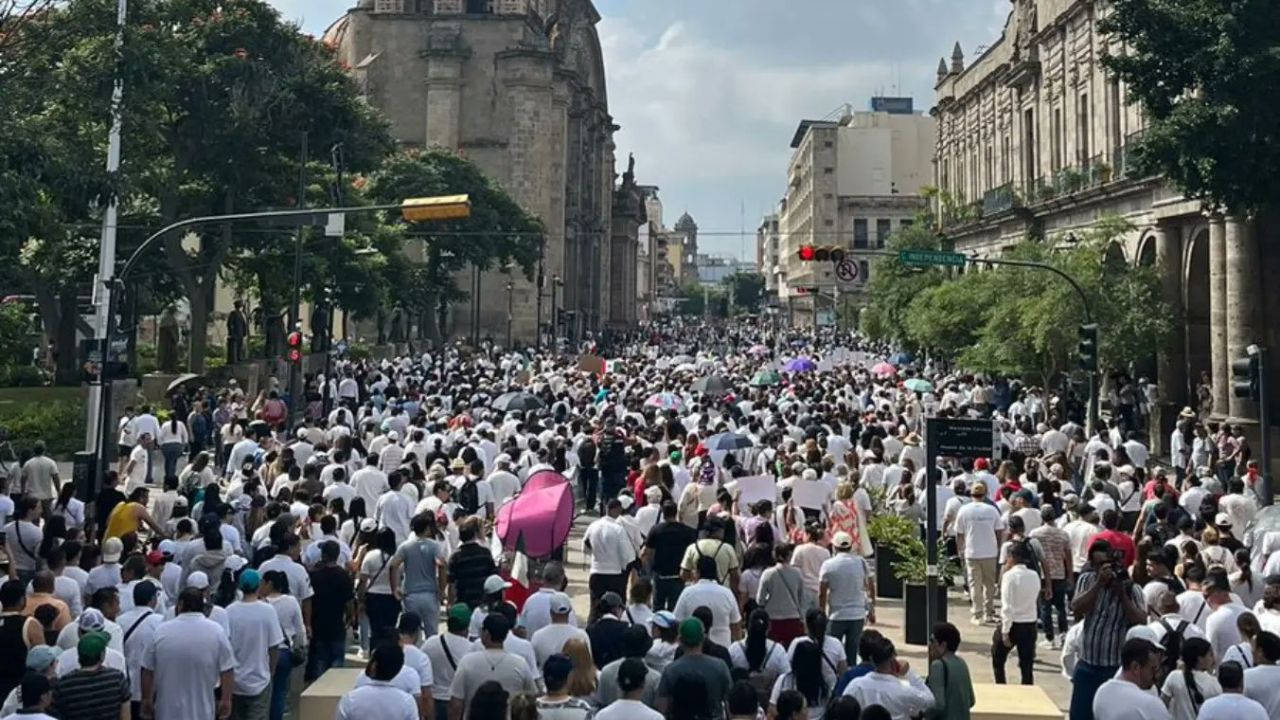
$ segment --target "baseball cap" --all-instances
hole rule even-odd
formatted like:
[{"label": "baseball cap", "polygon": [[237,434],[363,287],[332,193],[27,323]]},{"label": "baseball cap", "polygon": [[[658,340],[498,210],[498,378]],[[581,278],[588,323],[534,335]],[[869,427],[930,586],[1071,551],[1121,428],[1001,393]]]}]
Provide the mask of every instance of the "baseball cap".
[{"label": "baseball cap", "polygon": [[646,500],[651,501],[661,500],[663,496],[661,487],[650,487],[645,490]]},{"label": "baseball cap", "polygon": [[472,611],[470,607],[464,603],[458,603],[451,606],[446,617],[450,620],[469,623],[472,615]]},{"label": "baseball cap", "polygon": [[679,621],[671,611],[662,610],[653,614],[652,621],[655,626],[665,629],[675,627]]},{"label": "baseball cap", "polygon": [[1165,648],[1152,628],[1146,625],[1138,625],[1129,629],[1126,634],[1126,644],[1131,641],[1138,640],[1144,641],[1151,645],[1154,649],[1164,652]]},{"label": "baseball cap", "polygon": [[572,607],[570,599],[566,594],[558,592],[552,595],[549,604],[551,614],[563,615],[572,612]]},{"label": "baseball cap", "polygon": [[59,648],[46,645],[38,645],[28,650],[26,661],[26,669],[34,672],[43,673],[52,665],[57,661],[62,652]]},{"label": "baseball cap", "polygon": [[630,495],[624,494],[618,494],[617,499],[623,510],[629,510],[633,504],[634,500]]},{"label": "baseball cap", "polygon": [[118,563],[123,552],[123,546],[122,541],[118,538],[113,537],[105,540],[102,547],[102,561],[106,563]]},{"label": "baseball cap", "polygon": [[159,550],[155,550],[148,553],[145,557],[146,564],[154,566],[163,564],[166,560],[165,553]]},{"label": "baseball cap", "polygon": [[491,575],[486,578],[483,587],[483,591],[486,595],[499,592],[511,587],[511,583],[505,581],[500,575]]},{"label": "baseball cap", "polygon": [[240,574],[239,585],[242,591],[247,592],[257,592],[261,583],[261,577],[257,571],[252,569],[246,569]]},{"label": "baseball cap", "polygon": [[1232,525],[1230,518],[1226,513],[1220,512],[1216,514],[1214,521],[1215,526],[1222,527],[1228,527]]},{"label": "baseball cap", "polygon": [[849,533],[841,531],[836,533],[833,538],[833,545],[835,548],[844,550],[852,548],[853,540]]},{"label": "baseball cap", "polygon": [[189,502],[187,498],[183,496],[179,496],[174,499],[174,507],[189,507]]},{"label": "baseball cap", "polygon": [[95,608],[90,608],[83,611],[78,620],[78,627],[81,633],[90,633],[100,631],[104,629],[106,620],[101,611]]},{"label": "baseball cap", "polygon": [[166,556],[166,559],[171,559],[177,551],[177,544],[172,540],[165,539],[160,542],[158,548],[161,553]]},{"label": "baseball cap", "polygon": [[364,518],[360,524],[360,531],[367,533],[377,531],[377,522],[372,518]]},{"label": "baseball cap", "polygon": [[187,588],[207,589],[209,586],[209,580],[206,574],[202,571],[194,571],[189,574],[186,583]]},{"label": "baseball cap", "polygon": [[701,645],[705,638],[705,630],[701,621],[696,618],[691,617],[680,623],[679,632],[681,642],[687,645],[694,646]]},{"label": "baseball cap", "polygon": [[247,565],[247,560],[241,556],[235,555],[230,555],[224,562],[225,567],[234,573],[238,572]]},{"label": "baseball cap", "polygon": [[100,631],[83,634],[77,644],[77,652],[81,657],[100,658],[104,655],[108,645],[110,636],[107,633]]}]

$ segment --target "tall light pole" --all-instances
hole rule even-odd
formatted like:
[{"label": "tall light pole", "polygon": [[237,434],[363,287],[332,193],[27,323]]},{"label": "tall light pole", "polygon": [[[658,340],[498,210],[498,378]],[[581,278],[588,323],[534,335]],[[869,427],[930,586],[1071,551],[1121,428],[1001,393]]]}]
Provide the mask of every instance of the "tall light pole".
[{"label": "tall light pole", "polygon": [[513,348],[513,299],[514,283],[510,280],[506,281],[507,303],[507,337],[506,342],[508,352]]},{"label": "tall light pole", "polygon": [[554,274],[552,278],[551,289],[551,336],[550,340],[553,353],[558,351],[559,318],[558,309],[558,289],[564,284],[559,274]]},{"label": "tall light pole", "polygon": [[[114,285],[118,220],[118,198],[113,190],[108,201],[102,224],[97,281],[93,285],[96,306],[94,330],[104,359],[107,353],[110,300]],[[116,68],[110,110],[111,116],[106,169],[109,179],[119,175],[121,156],[124,83],[120,67],[123,59],[124,39],[127,20],[127,0],[117,0],[117,29],[114,45]],[[95,422],[98,417],[110,417],[110,412],[102,413],[97,411],[107,399],[103,384],[110,381],[100,380],[91,386],[89,400],[89,420],[86,424],[86,449],[104,456],[109,446],[98,442],[105,435]],[[72,352],[73,348],[59,348],[60,353]]]}]

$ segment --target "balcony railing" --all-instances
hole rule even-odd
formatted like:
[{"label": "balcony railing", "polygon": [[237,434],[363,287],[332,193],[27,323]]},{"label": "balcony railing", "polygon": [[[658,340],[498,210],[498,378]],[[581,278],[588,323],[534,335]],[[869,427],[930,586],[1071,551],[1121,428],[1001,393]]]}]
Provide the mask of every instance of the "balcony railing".
[{"label": "balcony railing", "polygon": [[1022,201],[1014,187],[1013,183],[1006,184],[990,190],[984,193],[981,210],[983,216],[990,215],[1006,211],[1022,205]]}]

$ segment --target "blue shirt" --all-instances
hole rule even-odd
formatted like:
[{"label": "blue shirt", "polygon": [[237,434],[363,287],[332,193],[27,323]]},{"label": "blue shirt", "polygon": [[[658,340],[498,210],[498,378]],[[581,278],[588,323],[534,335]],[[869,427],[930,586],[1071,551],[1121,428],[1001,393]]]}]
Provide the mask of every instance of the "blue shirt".
[{"label": "blue shirt", "polygon": [[867,662],[865,662],[848,669],[837,681],[836,687],[832,697],[842,697],[845,689],[851,681],[858,678],[866,675],[874,671],[874,666]]}]

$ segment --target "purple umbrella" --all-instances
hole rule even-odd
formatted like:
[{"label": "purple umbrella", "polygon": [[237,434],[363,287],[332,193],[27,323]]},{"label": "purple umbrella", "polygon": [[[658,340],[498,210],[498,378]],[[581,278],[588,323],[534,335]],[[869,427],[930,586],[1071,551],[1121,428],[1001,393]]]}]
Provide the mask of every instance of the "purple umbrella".
[{"label": "purple umbrella", "polygon": [[786,372],[797,373],[811,372],[817,370],[817,364],[812,360],[806,357],[797,357],[787,362],[784,368]]}]

